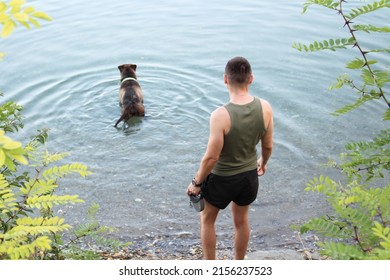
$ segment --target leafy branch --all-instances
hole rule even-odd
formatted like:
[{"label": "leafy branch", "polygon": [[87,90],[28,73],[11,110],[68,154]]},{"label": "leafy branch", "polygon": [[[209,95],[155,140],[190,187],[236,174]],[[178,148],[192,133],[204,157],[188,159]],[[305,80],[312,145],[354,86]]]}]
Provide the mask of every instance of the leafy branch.
[{"label": "leafy branch", "polygon": [[332,39],[321,41],[315,41],[310,44],[303,44],[294,42],[292,47],[300,51],[310,52],[328,50],[336,51],[338,49],[345,49],[348,47],[356,48],[359,52],[362,58],[356,58],[347,64],[346,67],[353,70],[361,70],[361,77],[364,83],[361,87],[357,87],[350,78],[346,79],[342,77],[338,79],[336,88],[340,88],[345,85],[349,85],[360,94],[360,98],[353,104],[348,105],[336,111],[336,115],[347,113],[359,107],[364,103],[376,99],[382,99],[386,104],[388,109],[383,116],[385,120],[390,119],[389,114],[390,102],[385,93],[384,88],[387,83],[390,83],[390,75],[389,71],[379,70],[375,70],[371,67],[378,62],[375,60],[369,60],[367,56],[370,52],[390,52],[390,48],[370,50],[365,50],[359,42],[356,33],[360,31],[367,32],[371,32],[390,33],[390,27],[377,27],[373,25],[352,25],[352,20],[362,15],[384,8],[390,8],[390,0],[383,0],[362,6],[361,8],[351,9],[351,13],[345,12],[344,8],[345,0],[336,1],[328,0],[309,0],[304,5],[303,13],[305,13],[310,6],[316,4],[335,11],[344,19],[344,28],[346,26],[351,37],[340,39]]},{"label": "leafy branch", "polygon": [[[313,218],[301,226],[301,233],[312,231],[317,232],[324,237],[325,242],[318,242],[322,254],[333,259],[390,259],[390,185],[387,179],[390,174],[390,129],[385,129],[370,141],[349,143],[345,145],[345,152],[340,155],[341,163],[336,165],[334,161],[330,161],[329,165],[338,169],[345,175],[347,180],[345,185],[322,175],[310,181],[307,185],[306,191],[314,191],[324,194],[334,213],[324,215],[318,218]],[[342,74],[330,88],[332,90],[348,86],[358,97],[355,102],[346,105],[334,112],[336,116],[350,112],[366,103],[375,100],[382,100],[387,106],[382,121],[390,121],[390,104],[385,91],[390,80],[389,70],[373,69],[380,63],[376,60],[369,59],[369,53],[380,52],[386,54],[390,52],[390,47],[367,50],[362,46],[357,36],[358,32],[370,32],[390,33],[390,28],[364,24],[353,25],[352,20],[356,20],[360,16],[385,8],[390,8],[390,0],[383,0],[351,9],[350,13],[345,10],[346,1],[318,0],[309,0],[304,5],[304,13],[312,5],[319,5],[335,11],[343,18],[344,24],[351,38],[337,40],[331,39],[320,42],[314,42],[308,45],[298,43],[294,43],[293,47],[300,51],[309,52],[327,50],[335,51],[341,49],[352,48],[358,51],[360,56],[345,64],[347,69],[360,71],[361,84],[357,82],[346,74]],[[369,187],[375,181],[374,187]]]},{"label": "leafy branch", "polygon": [[[32,26],[39,28],[40,26],[39,20],[51,21],[53,19],[45,13],[41,11],[37,11],[34,7],[29,6],[25,7],[26,1],[24,0],[12,0],[7,3],[4,1],[0,1],[0,25],[2,25],[0,37],[5,38],[11,35],[15,29],[20,25],[28,29]],[[4,57],[5,53],[0,53],[0,60]]]},{"label": "leafy branch", "polygon": [[[357,9],[358,10],[352,9],[351,15],[346,15],[343,8],[344,8],[343,4],[346,0],[341,0],[339,7],[339,13],[343,18],[348,29],[352,37],[355,42],[353,46],[357,48],[364,60],[356,59],[353,64],[349,63],[347,67],[352,69],[367,68],[362,70],[362,77],[366,84],[370,86],[377,86],[379,93],[379,97],[383,99],[387,105],[390,110],[390,102],[386,97],[384,93],[383,88],[386,83],[390,82],[390,77],[389,72],[381,71],[377,70],[375,71],[371,68],[371,64],[376,63],[367,59],[367,55],[368,51],[363,50],[362,46],[358,41],[355,33],[358,29],[354,29],[351,25],[352,24],[351,20],[363,14],[367,13],[386,7],[390,8],[390,0],[383,0],[379,2],[374,2],[372,5],[370,4]],[[389,32],[381,28],[372,28],[371,26],[371,30],[376,29],[377,32]],[[358,62],[356,65],[356,61]]]}]

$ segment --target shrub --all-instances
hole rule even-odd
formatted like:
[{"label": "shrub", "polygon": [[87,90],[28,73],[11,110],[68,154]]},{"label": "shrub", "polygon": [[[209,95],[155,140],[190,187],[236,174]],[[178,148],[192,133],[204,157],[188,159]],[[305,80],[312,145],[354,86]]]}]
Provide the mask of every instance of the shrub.
[{"label": "shrub", "polygon": [[[304,224],[301,228],[302,233],[313,231],[323,236],[324,241],[318,243],[321,249],[320,253],[333,259],[390,259],[390,185],[389,181],[390,163],[390,129],[378,132],[376,137],[370,141],[348,143],[345,147],[346,151],[340,155],[340,164],[330,160],[329,164],[345,175],[346,180],[344,184],[323,176],[315,178],[307,184],[306,191],[315,191],[325,195],[332,209],[332,213],[318,218],[314,218]],[[378,110],[383,110],[383,122],[390,121],[390,103],[387,96],[386,86],[390,81],[389,69],[380,65],[379,61],[370,59],[370,54],[380,52],[387,55],[390,51],[388,46],[378,49],[366,49],[360,42],[358,38],[359,32],[372,32],[389,33],[390,28],[364,24],[354,24],[363,15],[369,14],[385,8],[390,8],[390,0],[375,1],[371,3],[362,3],[358,6],[346,9],[347,2],[343,0],[339,1],[325,0],[309,0],[304,5],[304,13],[312,5],[318,5],[335,11],[343,20],[349,36],[345,38],[341,38],[318,41],[308,44],[294,43],[293,47],[300,51],[310,52],[326,50],[337,51],[343,49],[352,48],[360,55],[345,65],[348,70],[360,72],[360,81],[355,81],[350,75],[342,74],[330,90],[348,87],[356,94],[357,98],[353,104],[348,104],[335,111],[334,115],[338,116],[352,111],[365,103],[380,99],[381,103],[377,102]]]}]

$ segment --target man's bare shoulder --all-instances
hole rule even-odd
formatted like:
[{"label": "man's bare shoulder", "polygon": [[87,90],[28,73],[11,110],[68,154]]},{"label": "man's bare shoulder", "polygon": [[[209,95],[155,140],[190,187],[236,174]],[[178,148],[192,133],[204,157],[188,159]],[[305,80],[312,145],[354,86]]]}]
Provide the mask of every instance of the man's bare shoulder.
[{"label": "man's bare shoulder", "polygon": [[225,134],[229,131],[230,127],[230,117],[228,112],[226,108],[222,106],[214,110],[211,114],[210,120],[210,124],[212,128],[222,132]]},{"label": "man's bare shoulder", "polygon": [[227,110],[224,106],[221,106],[214,110],[211,114],[211,118],[217,119],[224,118],[228,117],[229,115],[228,111]]},{"label": "man's bare shoulder", "polygon": [[263,99],[260,98],[260,100],[263,110],[264,115],[267,117],[271,117],[273,116],[273,112],[272,108],[270,104],[267,100]]},{"label": "man's bare shoulder", "polygon": [[260,98],[261,103],[263,108],[269,110],[273,111],[272,110],[272,108],[270,104],[267,100]]}]

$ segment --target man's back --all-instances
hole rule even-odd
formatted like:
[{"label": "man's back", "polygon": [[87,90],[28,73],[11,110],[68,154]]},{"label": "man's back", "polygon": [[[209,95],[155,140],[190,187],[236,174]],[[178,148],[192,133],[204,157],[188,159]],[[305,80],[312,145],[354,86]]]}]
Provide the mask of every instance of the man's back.
[{"label": "man's back", "polygon": [[224,137],[224,144],[218,162],[214,168],[212,173],[222,176],[229,176],[258,168],[257,167],[257,159],[256,146],[266,131],[265,124],[264,126],[263,112],[260,100],[254,97],[252,102],[242,105],[231,103],[226,104],[224,107],[228,111],[230,119],[230,129]]}]

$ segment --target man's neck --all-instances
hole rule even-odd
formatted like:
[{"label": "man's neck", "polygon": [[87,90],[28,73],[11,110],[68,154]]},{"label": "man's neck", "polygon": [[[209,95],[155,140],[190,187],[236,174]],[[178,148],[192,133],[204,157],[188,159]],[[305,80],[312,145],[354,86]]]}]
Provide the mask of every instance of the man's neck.
[{"label": "man's neck", "polygon": [[248,89],[244,88],[233,88],[229,89],[230,102],[236,104],[240,105],[249,103],[254,100],[253,99],[253,98],[249,93]]}]

